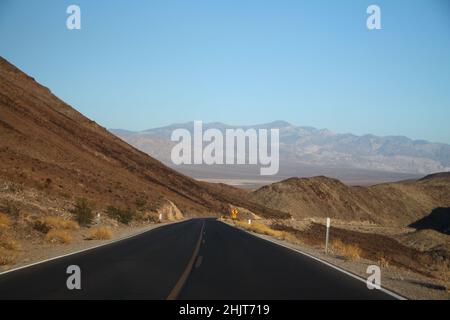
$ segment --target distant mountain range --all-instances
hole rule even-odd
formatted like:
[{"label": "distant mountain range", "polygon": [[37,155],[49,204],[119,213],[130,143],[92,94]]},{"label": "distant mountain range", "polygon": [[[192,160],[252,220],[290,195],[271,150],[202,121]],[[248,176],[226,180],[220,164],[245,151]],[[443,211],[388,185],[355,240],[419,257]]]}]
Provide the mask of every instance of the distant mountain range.
[{"label": "distant mountain range", "polygon": [[[419,140],[413,140],[403,136],[389,136],[381,137],[369,134],[360,136],[352,134],[342,134],[334,133],[329,130],[303,126],[297,126],[284,121],[276,121],[270,123],[251,126],[234,126],[216,122],[203,124],[204,129],[215,128],[223,131],[229,128],[257,129],[264,128],[269,129],[277,127],[280,131],[280,178],[286,178],[290,176],[308,176],[322,174],[357,183],[364,181],[371,182],[380,182],[417,177],[436,172],[450,171],[450,145]],[[109,130],[127,142],[171,166],[170,153],[175,143],[169,140],[173,129],[184,128],[192,132],[194,122],[189,122],[136,132],[117,129]],[[181,171],[188,174],[195,168],[182,167]],[[223,169],[217,167],[208,169],[217,173]],[[373,180],[374,175],[379,178]]]}]

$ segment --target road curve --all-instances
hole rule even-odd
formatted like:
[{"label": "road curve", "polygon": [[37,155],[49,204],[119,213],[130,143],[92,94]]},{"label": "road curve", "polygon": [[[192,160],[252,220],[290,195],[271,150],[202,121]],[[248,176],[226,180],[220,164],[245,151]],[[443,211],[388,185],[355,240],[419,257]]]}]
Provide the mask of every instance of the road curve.
[{"label": "road curve", "polygon": [[[168,297],[182,299],[290,299],[393,299],[393,297],[379,290],[369,290],[363,282],[313,259],[212,219],[195,219],[158,228],[128,239],[123,240],[112,244],[0,275],[0,299],[167,299]],[[66,286],[67,275],[66,270],[69,265],[78,265],[81,269],[82,290],[68,290]]]}]

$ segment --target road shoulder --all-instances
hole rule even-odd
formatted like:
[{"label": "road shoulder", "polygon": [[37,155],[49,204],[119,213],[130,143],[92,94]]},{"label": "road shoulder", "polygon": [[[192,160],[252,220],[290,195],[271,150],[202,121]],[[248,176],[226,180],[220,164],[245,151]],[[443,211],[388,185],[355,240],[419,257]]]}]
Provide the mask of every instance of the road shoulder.
[{"label": "road shoulder", "polygon": [[8,266],[8,268],[3,270],[0,269],[0,276],[12,272],[39,264],[87,251],[106,246],[128,239],[132,238],[147,232],[153,230],[166,226],[187,221],[190,219],[184,219],[182,220],[174,221],[136,227],[125,227],[117,230],[113,239],[109,240],[93,240],[77,242],[72,244],[64,245],[51,245],[44,249],[43,249],[41,244],[35,246],[37,250],[33,250],[33,244],[27,249],[27,259],[13,265]]},{"label": "road shoulder", "polygon": [[[450,292],[428,285],[428,279],[409,271],[390,266],[387,268],[381,268],[382,274],[382,287],[387,291],[391,293],[398,298],[409,299],[429,299],[446,300],[450,299]],[[226,221],[218,220],[223,223],[248,233],[259,238],[284,247],[319,261],[365,282],[368,275],[366,272],[369,265],[376,264],[372,261],[363,259],[359,261],[347,261],[341,258],[331,255],[325,255],[322,249],[307,246],[297,243],[293,243],[267,235],[256,233],[234,225]]]}]

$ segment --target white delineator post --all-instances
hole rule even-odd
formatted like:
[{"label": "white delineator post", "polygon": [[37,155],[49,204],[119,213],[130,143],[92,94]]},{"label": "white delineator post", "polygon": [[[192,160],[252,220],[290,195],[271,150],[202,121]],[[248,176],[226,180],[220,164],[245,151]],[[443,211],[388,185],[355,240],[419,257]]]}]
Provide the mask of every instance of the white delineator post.
[{"label": "white delineator post", "polygon": [[328,249],[329,235],[329,231],[331,222],[330,218],[327,218],[326,223],[326,239],[325,250],[325,254],[328,254]]},{"label": "white delineator post", "polygon": [[250,226],[251,223],[251,219],[248,219],[248,223]]},{"label": "white delineator post", "polygon": [[159,214],[159,221],[162,221],[162,214]]}]

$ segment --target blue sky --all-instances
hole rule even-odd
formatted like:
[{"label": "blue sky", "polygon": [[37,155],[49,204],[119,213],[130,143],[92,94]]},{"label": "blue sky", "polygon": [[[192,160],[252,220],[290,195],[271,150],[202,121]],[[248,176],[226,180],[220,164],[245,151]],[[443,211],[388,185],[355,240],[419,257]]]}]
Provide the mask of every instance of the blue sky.
[{"label": "blue sky", "polygon": [[[138,130],[192,120],[219,121],[231,124],[257,124],[281,119],[297,124],[331,129],[336,132],[369,133],[380,135],[405,135],[413,138],[450,143],[450,2],[446,0],[394,1],[373,1],[208,0],[90,1],[86,0],[54,1],[0,0],[0,55],[34,77],[75,108],[105,127]],[[71,4],[80,5],[82,12],[82,30],[69,31],[66,27],[66,7]],[[372,4],[380,5],[382,15],[382,30],[369,31],[366,27],[366,8]]]}]

